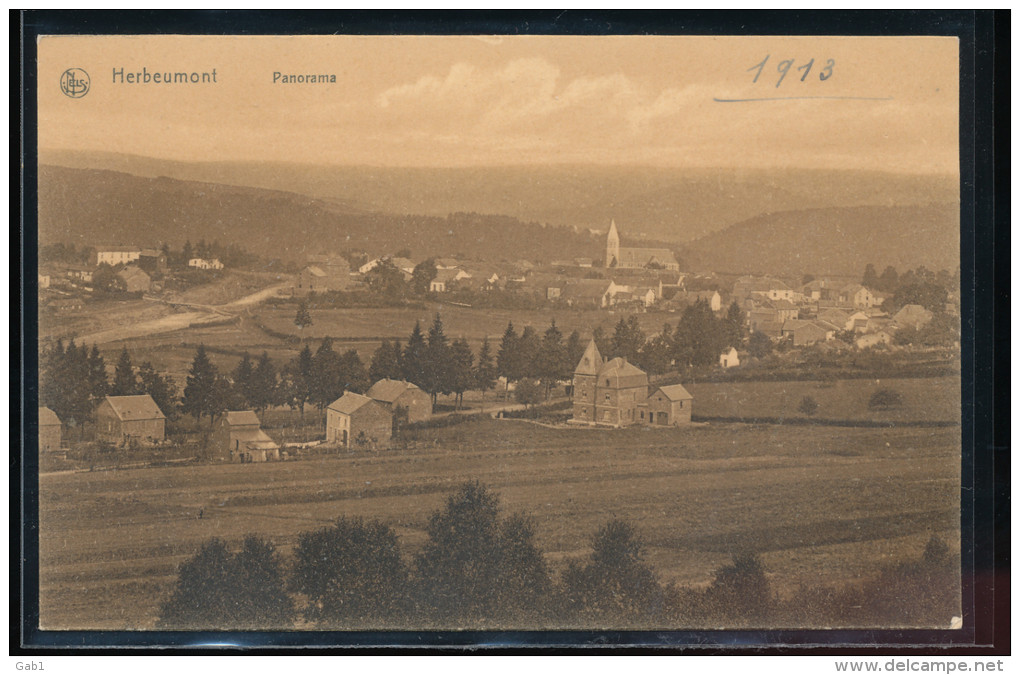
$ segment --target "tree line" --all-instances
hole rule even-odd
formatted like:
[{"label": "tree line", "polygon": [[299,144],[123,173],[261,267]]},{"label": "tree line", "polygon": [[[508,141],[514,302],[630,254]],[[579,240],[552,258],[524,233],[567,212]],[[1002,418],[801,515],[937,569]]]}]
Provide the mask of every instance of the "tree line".
[{"label": "tree line", "polygon": [[503,514],[498,496],[479,482],[463,484],[427,519],[425,542],[407,558],[392,527],[378,520],[342,517],[330,526],[300,534],[291,560],[286,562],[271,542],[250,534],[236,553],[219,538],[207,541],[196,555],[181,565],[177,580],[159,610],[158,628],[167,629],[278,629],[290,627],[299,618],[319,629],[539,628],[636,629],[696,627],[731,628],[783,625],[843,625],[847,626],[932,625],[959,612],[959,562],[940,538],[932,535],[918,559],[886,567],[872,580],[830,587],[807,584],[789,598],[781,599],[772,587],[766,567],[758,555],[750,551],[733,554],[732,562],[716,568],[707,587],[695,588],[663,583],[646,561],[646,548],[637,529],[625,520],[610,519],[591,536],[587,555],[571,561],[559,575],[553,574],[536,539],[535,520],[525,513]]}]

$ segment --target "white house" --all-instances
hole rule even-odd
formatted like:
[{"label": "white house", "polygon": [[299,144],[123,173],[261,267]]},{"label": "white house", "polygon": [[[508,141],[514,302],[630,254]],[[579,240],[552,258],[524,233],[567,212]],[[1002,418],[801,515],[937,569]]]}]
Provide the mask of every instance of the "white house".
[{"label": "white house", "polygon": [[723,368],[727,368],[739,366],[740,362],[737,350],[733,346],[728,351],[721,353],[719,359],[719,365]]},{"label": "white house", "polygon": [[189,267],[206,270],[212,269],[215,270],[220,270],[224,268],[223,263],[218,259],[191,258],[188,263]]}]

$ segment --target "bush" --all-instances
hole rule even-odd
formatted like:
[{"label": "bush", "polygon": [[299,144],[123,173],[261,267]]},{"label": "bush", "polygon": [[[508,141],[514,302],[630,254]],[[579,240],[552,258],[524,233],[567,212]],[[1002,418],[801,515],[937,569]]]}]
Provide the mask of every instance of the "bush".
[{"label": "bush", "polygon": [[593,551],[587,563],[583,565],[573,561],[563,575],[564,609],[568,611],[570,619],[580,619],[583,625],[640,625],[654,622],[660,610],[662,591],[650,567],[643,562],[643,547],[631,525],[618,519],[609,522],[596,533],[592,541]]},{"label": "bush", "polygon": [[817,411],[820,405],[810,396],[805,396],[801,401],[797,409],[801,413],[810,416],[814,415]]},{"label": "bush", "polygon": [[534,542],[534,529],[531,520],[519,514],[500,521],[498,497],[478,482],[464,485],[448,499],[445,508],[433,513],[426,528],[429,538],[415,562],[422,620],[443,626],[472,627],[488,624],[517,625],[526,617],[540,614],[551,585],[542,554]]},{"label": "bush", "polygon": [[873,394],[869,400],[869,408],[874,409],[886,408],[899,406],[903,404],[903,397],[897,390],[889,389],[880,389]]},{"label": "bush", "polygon": [[295,553],[295,562],[290,583],[290,589],[309,598],[303,614],[307,620],[323,625],[341,625],[347,622],[385,624],[401,619],[406,606],[407,571],[401,559],[396,535],[391,528],[377,521],[367,522],[360,518],[339,518],[334,526],[301,534]]},{"label": "bush", "polygon": [[293,602],[286,593],[280,561],[273,545],[253,535],[245,537],[240,553],[231,554],[224,542],[215,538],[206,542],[195,556],[181,565],[175,587],[170,598],[162,605],[157,626],[163,629],[178,630],[216,630],[277,629],[289,627],[293,619]]},{"label": "bush", "polygon": [[762,625],[773,609],[774,601],[764,567],[759,557],[751,552],[734,556],[732,564],[721,567],[715,571],[713,581],[706,593],[709,606],[714,614],[729,625]]}]

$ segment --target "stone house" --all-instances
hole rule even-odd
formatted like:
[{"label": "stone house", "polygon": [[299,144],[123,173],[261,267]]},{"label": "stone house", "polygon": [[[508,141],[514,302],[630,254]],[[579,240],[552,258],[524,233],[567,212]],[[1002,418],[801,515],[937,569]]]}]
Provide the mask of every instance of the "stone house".
[{"label": "stone house", "polygon": [[366,392],[366,396],[383,405],[395,415],[401,410],[400,416],[404,422],[413,423],[427,420],[432,414],[432,404],[430,395],[415,385],[406,381],[387,379],[382,379],[377,382]]},{"label": "stone house", "polygon": [[230,461],[244,463],[280,460],[280,446],[262,430],[260,421],[254,411],[229,411],[222,414],[215,424],[211,439],[211,445],[221,457]]},{"label": "stone house", "polygon": [[98,438],[118,445],[132,441],[144,444],[160,443],[165,439],[165,416],[149,395],[132,395],[130,396],[107,396],[96,408],[96,432]]},{"label": "stone house", "polygon": [[38,429],[39,435],[39,452],[49,452],[59,450],[61,446],[62,426],[58,416],[49,407],[39,407]]},{"label": "stone house", "polygon": [[375,447],[388,443],[392,436],[393,414],[385,405],[369,397],[347,391],[343,396],[335,401],[327,407],[326,430],[326,442],[350,449],[359,446]]}]

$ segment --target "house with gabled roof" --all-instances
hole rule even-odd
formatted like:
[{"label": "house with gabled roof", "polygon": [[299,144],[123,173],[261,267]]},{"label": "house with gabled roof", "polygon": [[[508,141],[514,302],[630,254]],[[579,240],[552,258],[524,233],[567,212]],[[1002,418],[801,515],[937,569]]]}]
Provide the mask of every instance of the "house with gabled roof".
[{"label": "house with gabled roof", "polygon": [[132,441],[145,444],[159,443],[165,439],[165,416],[149,395],[131,395],[129,396],[106,396],[96,409],[96,433],[98,438],[116,444],[126,443]]},{"label": "house with gabled roof", "polygon": [[247,409],[247,411],[228,411],[222,414],[215,424],[211,439],[211,445],[223,458],[233,462],[245,463],[270,461],[280,459],[280,449],[278,444],[261,429],[261,423],[255,412]]},{"label": "house with gabled roof", "polygon": [[932,312],[920,305],[914,304],[903,305],[903,307],[891,317],[897,326],[919,329],[930,323],[934,315]]},{"label": "house with gabled roof", "polygon": [[791,338],[795,346],[800,346],[813,344],[819,342],[823,342],[832,337],[829,331],[814,321],[795,319],[785,321],[782,328],[782,336]]},{"label": "house with gabled roof", "polygon": [[432,403],[430,395],[414,384],[406,381],[389,379],[380,379],[366,392],[366,396],[382,404],[403,421],[410,423],[425,421],[432,415]]},{"label": "house with gabled roof", "polygon": [[327,407],[326,424],[326,443],[349,449],[355,447],[377,447],[388,442],[392,438],[393,414],[384,404],[369,397],[349,391]]},{"label": "house with gabled roof", "polygon": [[677,426],[689,424],[691,420],[693,396],[680,384],[676,384],[658,387],[647,397],[646,402],[639,408],[639,416],[644,423],[654,426]]},{"label": "house with gabled roof", "polygon": [[56,451],[60,449],[62,436],[62,425],[60,420],[54,411],[47,407],[40,406],[38,410],[38,424],[39,452],[46,452]]},{"label": "house with gabled roof", "polygon": [[148,292],[151,287],[151,277],[143,270],[136,266],[130,265],[119,271],[117,275],[124,283],[126,292]]}]

